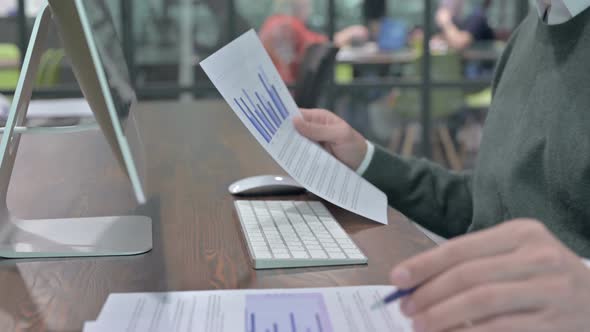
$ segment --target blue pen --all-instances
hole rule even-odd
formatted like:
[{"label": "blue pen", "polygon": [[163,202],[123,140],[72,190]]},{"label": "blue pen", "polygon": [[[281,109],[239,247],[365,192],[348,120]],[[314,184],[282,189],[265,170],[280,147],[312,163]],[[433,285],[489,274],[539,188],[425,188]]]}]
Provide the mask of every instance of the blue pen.
[{"label": "blue pen", "polygon": [[375,310],[375,309],[383,307],[397,300],[410,295],[415,292],[418,288],[419,287],[413,287],[415,288],[407,289],[401,289],[396,291],[392,293],[373,305],[370,310]]}]

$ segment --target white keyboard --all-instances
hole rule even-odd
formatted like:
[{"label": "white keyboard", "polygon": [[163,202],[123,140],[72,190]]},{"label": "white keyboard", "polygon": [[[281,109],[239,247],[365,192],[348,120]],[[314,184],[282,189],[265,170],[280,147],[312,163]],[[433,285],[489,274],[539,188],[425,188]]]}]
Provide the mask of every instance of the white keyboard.
[{"label": "white keyboard", "polygon": [[256,269],[343,265],[360,264],[367,264],[367,258],[359,249],[325,207],[319,202],[289,201],[247,201],[241,200],[235,202],[242,229],[245,236],[250,255]]}]

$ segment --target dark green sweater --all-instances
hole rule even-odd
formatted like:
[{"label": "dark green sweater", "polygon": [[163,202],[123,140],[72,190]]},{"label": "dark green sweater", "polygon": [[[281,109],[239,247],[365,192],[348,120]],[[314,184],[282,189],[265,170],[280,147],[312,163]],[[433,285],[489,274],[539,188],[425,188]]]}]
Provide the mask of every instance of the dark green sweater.
[{"label": "dark green sweater", "polygon": [[475,170],[471,173],[454,173],[423,160],[394,157],[378,147],[365,177],[388,195],[390,205],[427,228],[447,237],[451,237],[487,228],[507,220],[524,217],[539,219],[567,245],[582,256],[590,257],[590,9],[561,25],[549,26],[543,23],[533,10],[515,33],[499,63],[493,84],[494,98],[485,126],[483,139]]}]

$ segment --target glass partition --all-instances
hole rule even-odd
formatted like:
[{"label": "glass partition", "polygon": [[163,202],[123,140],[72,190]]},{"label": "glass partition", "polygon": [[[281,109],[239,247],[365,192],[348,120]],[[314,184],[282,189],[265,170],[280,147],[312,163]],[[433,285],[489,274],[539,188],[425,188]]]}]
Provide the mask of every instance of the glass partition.
[{"label": "glass partition", "polygon": [[[329,75],[325,79],[319,105],[335,111],[370,138],[389,146],[399,128],[419,128],[419,137],[411,153],[435,158],[434,139],[439,136],[437,124],[470,110],[478,114],[489,105],[491,96],[489,86],[496,62],[501,54],[511,33],[526,14],[532,1],[488,0],[210,0],[106,0],[116,22],[130,68],[131,78],[141,99],[177,98],[183,96],[195,98],[215,98],[219,96],[198,65],[200,61],[248,29],[256,29],[288,85],[295,91],[300,83],[297,79],[307,47],[311,44],[331,41],[340,48]],[[17,52],[0,52],[0,64],[12,64],[12,75],[19,64],[18,59],[26,47],[32,19],[42,2],[35,0],[5,0],[0,3],[0,46]],[[58,73],[50,83],[36,90],[36,94],[46,97],[79,96],[66,59],[61,59],[56,69]],[[448,26],[467,33],[462,41],[453,40]],[[451,141],[458,148],[461,144],[457,130],[448,130]],[[59,41],[54,35],[50,41],[50,48],[60,50]],[[10,95],[13,90],[11,84],[0,87],[0,92]],[[449,111],[448,116],[441,118],[439,114],[442,102]],[[2,66],[0,70],[0,84],[4,73],[10,72],[11,66]],[[449,13],[440,13],[443,6],[450,6]],[[483,121],[480,115],[467,118]],[[412,117],[405,117],[409,109]]]}]

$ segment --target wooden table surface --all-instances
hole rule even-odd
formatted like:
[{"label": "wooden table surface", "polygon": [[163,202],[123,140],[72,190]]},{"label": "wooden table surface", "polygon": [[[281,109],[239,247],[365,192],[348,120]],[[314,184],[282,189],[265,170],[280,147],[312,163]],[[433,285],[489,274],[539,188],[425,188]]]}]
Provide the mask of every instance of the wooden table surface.
[{"label": "wooden table surface", "polygon": [[[113,157],[100,131],[61,135],[30,135],[22,139],[9,192],[9,206],[14,214],[24,218],[49,218],[115,215],[138,213],[153,217],[154,247],[151,252],[140,256],[38,260],[0,260],[0,331],[80,331],[84,321],[95,319],[110,292],[176,291],[191,290],[316,287],[387,284],[390,267],[406,258],[430,247],[434,244],[398,213],[390,209],[388,226],[381,226],[328,204],[329,208],[369,259],[369,265],[256,271],[252,269],[232,203],[234,199],[227,192],[228,184],[241,177],[267,173],[282,173],[277,165],[257,144],[224,103],[217,101],[201,101],[196,103],[143,103],[138,106],[138,118],[147,147],[147,180],[148,204],[137,207],[129,183]],[[311,199],[312,195],[300,195],[293,199]]]}]

